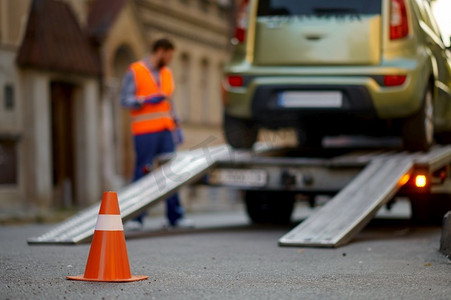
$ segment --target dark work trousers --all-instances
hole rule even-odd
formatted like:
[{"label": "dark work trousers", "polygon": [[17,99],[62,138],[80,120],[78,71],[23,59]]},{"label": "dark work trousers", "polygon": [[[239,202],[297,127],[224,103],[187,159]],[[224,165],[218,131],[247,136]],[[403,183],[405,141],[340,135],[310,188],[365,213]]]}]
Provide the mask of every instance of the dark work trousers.
[{"label": "dark work trousers", "polygon": [[[166,130],[164,131],[134,136],[134,143],[136,159],[133,181],[134,182],[138,180],[152,170],[153,163],[154,159],[157,155],[175,152],[175,147],[172,132]],[[182,218],[184,214],[183,208],[180,204],[178,193],[176,193],[166,199],[166,213],[169,223],[173,226],[175,226],[178,220]],[[134,219],[142,224],[146,214],[143,213]]]}]

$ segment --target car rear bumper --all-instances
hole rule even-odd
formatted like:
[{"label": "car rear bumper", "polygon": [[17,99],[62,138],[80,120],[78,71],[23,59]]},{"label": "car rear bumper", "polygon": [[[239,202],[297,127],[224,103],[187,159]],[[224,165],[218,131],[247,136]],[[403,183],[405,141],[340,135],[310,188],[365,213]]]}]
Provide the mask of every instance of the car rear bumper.
[{"label": "car rear bumper", "polygon": [[[233,116],[254,119],[264,119],[266,114],[273,114],[294,113],[300,116],[307,114],[318,113],[351,114],[358,117],[373,117],[377,119],[397,119],[409,116],[420,108],[427,82],[428,71],[424,63],[404,63],[403,68],[386,67],[357,67],[347,68],[343,67],[331,68],[295,68],[275,71],[270,69],[250,70],[241,73],[244,83],[243,87],[236,88],[226,87],[226,113]],[[343,101],[341,107],[304,107],[288,108],[278,105],[278,96],[285,91],[340,91]],[[407,75],[404,83],[398,86],[384,86],[384,75]]]},{"label": "car rear bumper", "polygon": [[[376,113],[372,104],[372,100],[368,91],[364,86],[358,85],[302,85],[285,84],[281,85],[260,85],[255,90],[251,108],[252,116],[257,119],[266,119],[265,115],[274,113],[279,114],[283,114],[294,113],[298,115],[310,115],[319,113],[344,114],[353,114],[365,117],[376,117]],[[280,95],[286,91],[303,92],[338,92],[341,96],[341,103],[340,107],[331,106],[327,106],[316,107],[313,103],[313,107],[289,107],[285,106],[280,103]]]}]

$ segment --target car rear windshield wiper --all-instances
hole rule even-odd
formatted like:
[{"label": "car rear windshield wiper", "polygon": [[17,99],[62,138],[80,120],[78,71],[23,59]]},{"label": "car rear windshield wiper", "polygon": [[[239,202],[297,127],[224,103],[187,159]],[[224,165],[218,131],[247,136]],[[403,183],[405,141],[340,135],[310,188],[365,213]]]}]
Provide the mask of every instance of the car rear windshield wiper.
[{"label": "car rear windshield wiper", "polygon": [[352,16],[352,18],[356,18],[356,19],[360,20],[360,12],[355,9],[351,8],[313,8],[313,10],[314,14],[320,17],[333,17],[342,18],[348,16]]},{"label": "car rear windshield wiper", "polygon": [[358,15],[359,13],[356,9],[352,8],[313,8],[313,12],[318,15]]},{"label": "car rear windshield wiper", "polygon": [[291,15],[290,11],[286,8],[284,7],[274,7],[269,11],[268,15],[275,16],[286,16]]}]

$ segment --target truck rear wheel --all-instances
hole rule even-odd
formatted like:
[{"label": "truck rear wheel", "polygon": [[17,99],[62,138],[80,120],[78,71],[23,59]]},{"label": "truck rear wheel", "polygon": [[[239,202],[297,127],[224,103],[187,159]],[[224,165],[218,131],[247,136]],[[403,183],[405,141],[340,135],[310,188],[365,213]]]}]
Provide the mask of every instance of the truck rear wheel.
[{"label": "truck rear wheel", "polygon": [[250,121],[245,119],[237,118],[224,114],[224,132],[226,140],[232,147],[240,149],[251,149],[254,143],[256,142],[258,133],[258,127],[254,123]]},{"label": "truck rear wheel", "polygon": [[318,130],[314,130],[313,128],[306,129],[305,127],[302,127],[297,129],[297,137],[298,145],[299,147],[312,148],[321,148],[324,135]]},{"label": "truck rear wheel", "polygon": [[295,200],[293,194],[288,192],[274,191],[245,191],[245,197],[244,195],[247,213],[253,223],[285,224],[290,222]]},{"label": "truck rear wheel", "polygon": [[441,132],[437,134],[436,134],[435,138],[437,143],[438,143],[442,145],[446,145],[451,144],[451,131],[444,131],[446,132]]},{"label": "truck rear wheel", "polygon": [[431,87],[429,85],[425,93],[422,106],[419,111],[404,120],[402,126],[402,136],[404,144],[404,148],[409,151],[428,151],[433,142],[434,136],[434,111]]},{"label": "truck rear wheel", "polygon": [[443,193],[435,194],[426,193],[424,194],[415,195],[410,197],[411,207],[411,218],[412,222],[416,224],[429,225],[441,225],[444,215],[449,211],[451,211],[451,195]]}]

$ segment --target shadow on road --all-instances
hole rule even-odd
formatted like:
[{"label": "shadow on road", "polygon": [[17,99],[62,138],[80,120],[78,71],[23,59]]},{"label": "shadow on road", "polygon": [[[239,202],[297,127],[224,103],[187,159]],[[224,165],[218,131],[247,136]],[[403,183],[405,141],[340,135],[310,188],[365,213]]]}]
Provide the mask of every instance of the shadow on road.
[{"label": "shadow on road", "polygon": [[[126,232],[126,236],[127,240],[163,237],[171,237],[179,235],[193,235],[211,233],[255,232],[266,232],[271,233],[278,232],[281,236],[292,229],[305,219],[300,219],[288,224],[253,224],[248,221],[217,225],[203,226],[199,228],[187,229],[146,229],[139,231],[132,231]],[[421,226],[412,224],[410,220],[405,218],[376,218],[369,223],[361,232],[354,237],[351,243],[358,243],[370,241],[394,240],[401,239],[411,239],[426,238],[440,230],[440,226]]]}]

